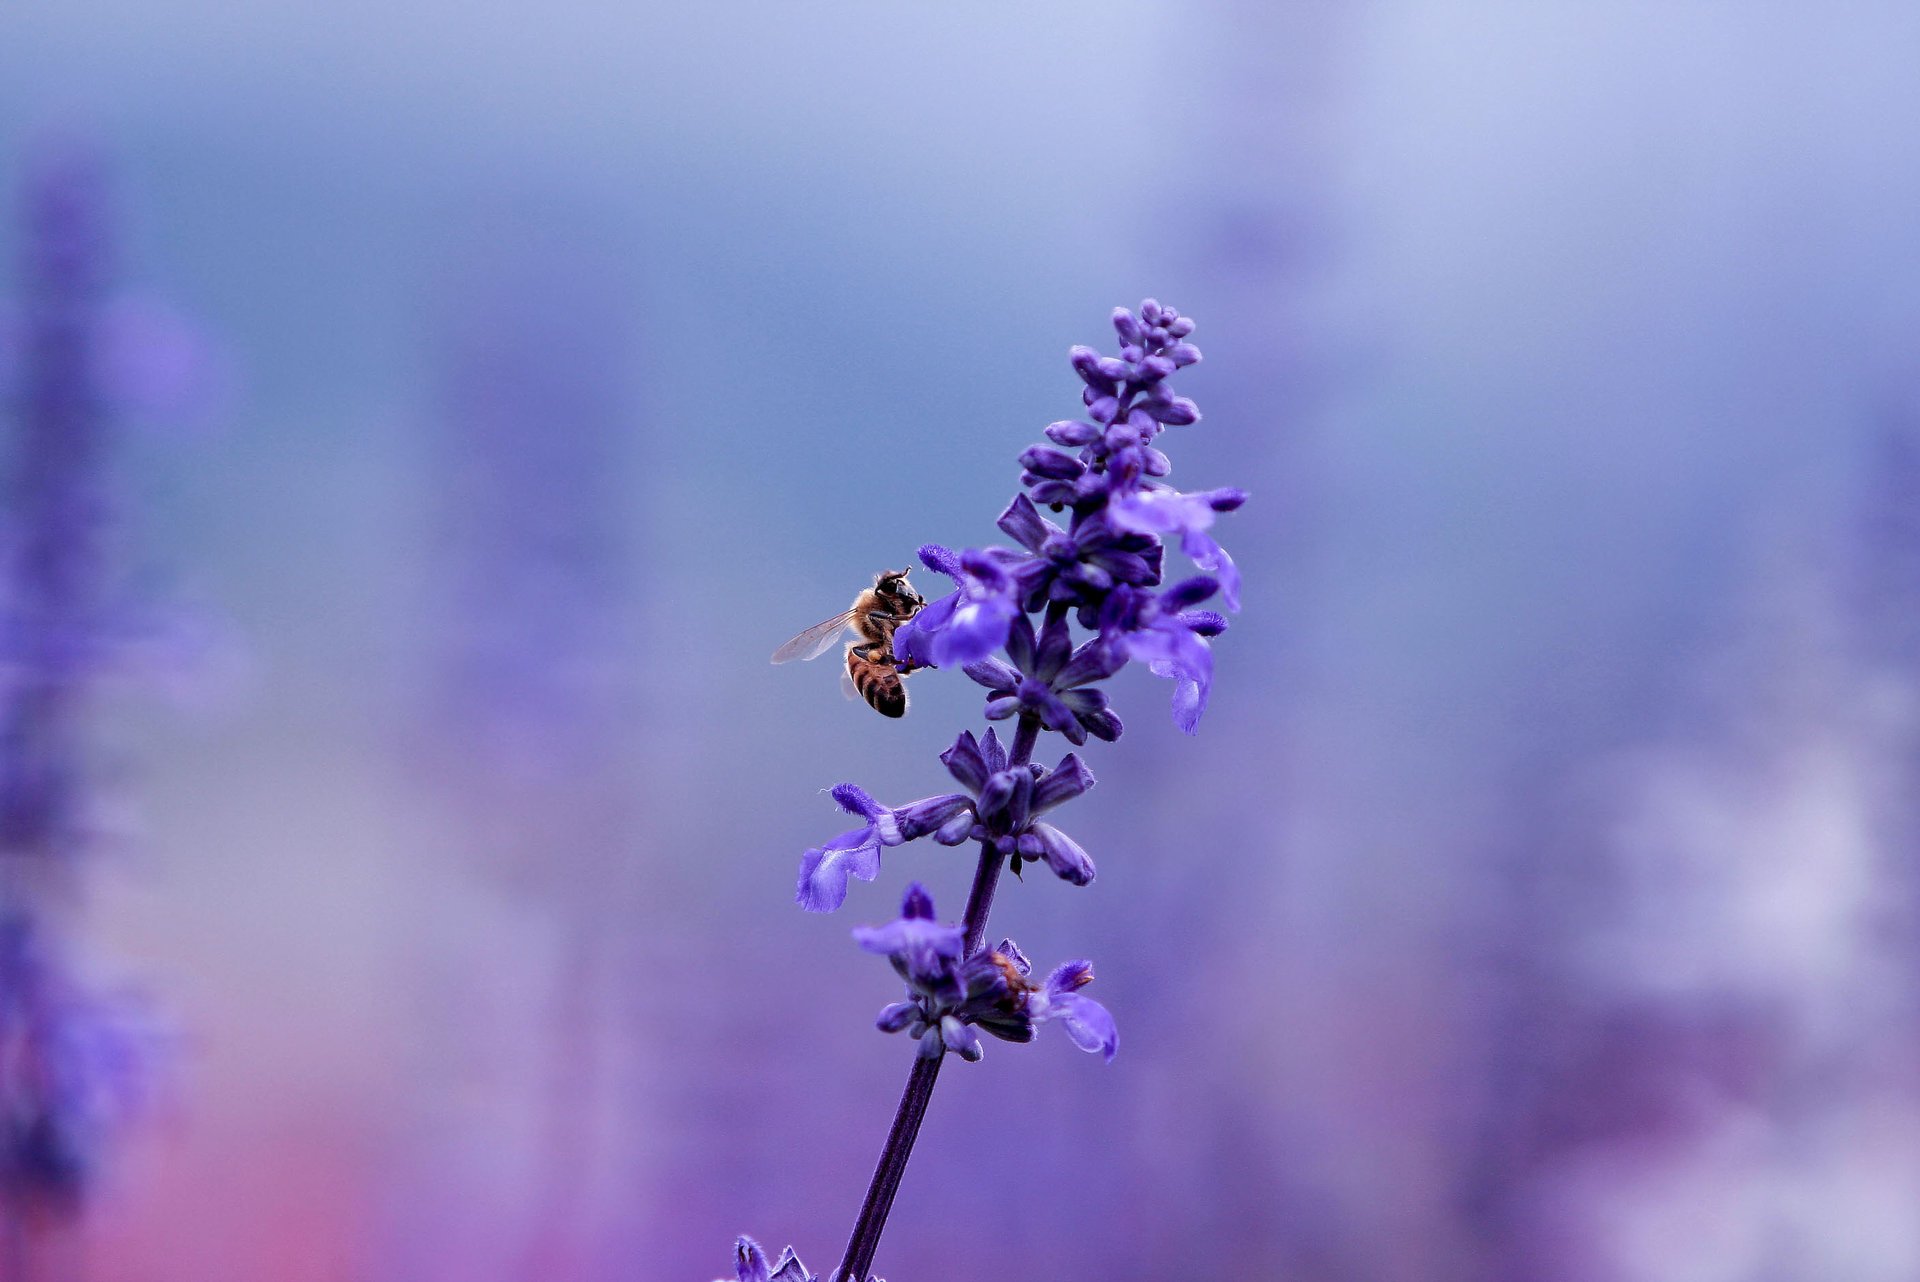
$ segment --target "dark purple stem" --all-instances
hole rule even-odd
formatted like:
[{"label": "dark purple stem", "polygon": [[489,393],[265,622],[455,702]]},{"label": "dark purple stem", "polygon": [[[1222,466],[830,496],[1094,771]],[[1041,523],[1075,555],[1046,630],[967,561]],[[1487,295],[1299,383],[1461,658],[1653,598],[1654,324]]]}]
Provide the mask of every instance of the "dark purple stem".
[{"label": "dark purple stem", "polygon": [[[916,1058],[838,1275],[841,1282],[866,1282],[875,1252],[926,1111],[945,1054],[931,1058]],[[1004,858],[989,842],[983,842],[963,921],[965,955],[971,955],[980,949]],[[1011,768],[1029,764],[1041,727],[1038,718],[1024,713],[1019,719],[1008,763]],[[1048,623],[1065,616],[1068,605],[1055,602],[1048,607]]]}]

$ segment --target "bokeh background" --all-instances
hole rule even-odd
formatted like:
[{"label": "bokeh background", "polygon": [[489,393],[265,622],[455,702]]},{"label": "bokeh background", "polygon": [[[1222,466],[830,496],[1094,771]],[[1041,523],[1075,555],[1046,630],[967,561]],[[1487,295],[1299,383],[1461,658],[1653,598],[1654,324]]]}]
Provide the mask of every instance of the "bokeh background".
[{"label": "bokeh background", "polygon": [[98,598],[154,603],[133,682],[81,668],[64,738],[91,817],[80,837],[9,853],[8,895],[96,991],[126,994],[152,1022],[132,1124],[98,1134],[57,1206],[9,1175],[8,1278],[121,1282],[701,1282],[726,1273],[735,1232],[836,1263],[904,1076],[910,1048],[870,1029],[896,982],[845,933],[891,915],[910,877],[957,913],[971,862],[939,847],[903,849],[832,918],[792,906],[799,852],[843,827],[821,788],[850,779],[893,801],[942,790],[936,753],[978,715],[974,687],[926,674],[899,725],[844,701],[829,665],[770,668],[766,653],[923,542],[988,542],[1024,446],[1078,406],[1067,345],[1110,342],[1107,311],[1151,294],[1197,317],[1206,362],[1181,378],[1207,417],[1175,441],[1176,481],[1254,493],[1220,531],[1248,580],[1199,737],[1172,728],[1164,682],[1122,679],[1126,738],[1089,759],[1102,784],[1069,818],[1101,870],[1086,891],[1040,876],[1003,893],[994,922],[1041,960],[1091,955],[1124,1042],[1111,1068],[1051,1036],[945,1073],[876,1265],[894,1280],[1237,1278],[1316,1282],[1913,1282],[1920,1277],[1920,84],[1920,9],[1908,3],[1196,3],[750,4],[12,0],[0,9],[0,177],[11,539],[31,513],[31,342],[49,207],[94,221],[102,384],[85,400]]}]

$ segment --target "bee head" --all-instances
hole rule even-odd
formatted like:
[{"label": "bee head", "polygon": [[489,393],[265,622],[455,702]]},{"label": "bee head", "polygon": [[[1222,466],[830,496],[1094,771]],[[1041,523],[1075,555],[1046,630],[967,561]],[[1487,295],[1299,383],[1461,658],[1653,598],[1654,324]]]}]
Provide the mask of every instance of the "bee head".
[{"label": "bee head", "polygon": [[892,597],[916,608],[925,605],[924,600],[907,581],[907,577],[910,572],[910,567],[897,572],[890,571],[882,573],[876,581],[876,591],[882,595]]}]

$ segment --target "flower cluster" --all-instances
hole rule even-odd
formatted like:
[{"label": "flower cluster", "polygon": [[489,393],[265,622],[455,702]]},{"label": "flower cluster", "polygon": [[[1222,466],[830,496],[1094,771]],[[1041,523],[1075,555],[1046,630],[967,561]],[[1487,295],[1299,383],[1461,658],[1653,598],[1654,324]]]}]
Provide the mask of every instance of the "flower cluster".
[{"label": "flower cluster", "polygon": [[809,911],[834,911],[844,902],[849,877],[872,882],[880,870],[880,851],[926,835],[949,847],[976,840],[1009,859],[1016,874],[1024,861],[1044,862],[1062,879],[1081,886],[1094,879],[1093,861],[1075,841],[1040,817],[1093,786],[1094,777],[1074,753],[1067,753],[1051,771],[1035,764],[1013,764],[992,728],[980,740],[966,730],[940,758],[965,791],[926,798],[895,810],[881,805],[854,784],[841,784],[831,791],[836,801],[850,813],[862,815],[864,824],[804,853],[796,898]]},{"label": "flower cluster", "polygon": [[[1122,344],[1117,357],[1076,346],[1069,359],[1082,381],[1086,418],[1049,425],[1049,443],[1021,453],[1023,488],[997,522],[1018,546],[953,551],[930,543],[919,550],[927,567],[954,580],[954,590],[929,604],[894,633],[894,652],[903,669],[958,667],[987,691],[987,720],[1028,719],[1080,748],[1091,738],[1112,743],[1124,729],[1100,684],[1134,660],[1175,683],[1172,718],[1188,734],[1196,731],[1210,694],[1214,669],[1210,641],[1228,627],[1224,615],[1201,606],[1217,594],[1230,611],[1239,607],[1240,577],[1232,560],[1209,532],[1219,514],[1239,508],[1246,495],[1232,487],[1183,494],[1163,484],[1172,463],[1156,443],[1166,429],[1197,422],[1198,409],[1168,388],[1172,373],[1199,360],[1191,320],[1149,299],[1137,315],[1119,308],[1112,319]],[[870,881],[878,875],[881,849],[928,836],[947,846],[978,840],[1018,872],[1024,860],[1044,861],[1062,879],[1085,886],[1095,871],[1086,851],[1038,816],[1091,787],[1093,777],[1071,752],[1052,770],[1015,762],[990,729],[982,742],[965,733],[941,759],[965,789],[888,809],[852,783],[834,788],[835,800],[864,824],[804,853],[795,898],[809,911],[834,911],[844,902],[850,877]],[[1202,572],[1162,588],[1166,549],[1174,543]],[[1069,616],[1091,635],[1076,646]],[[1041,512],[1071,512],[1064,527]]]},{"label": "flower cluster", "polygon": [[887,1006],[875,1021],[883,1032],[907,1031],[918,1040],[920,1057],[935,1058],[950,1050],[975,1063],[985,1054],[975,1027],[1009,1042],[1031,1042],[1036,1026],[1057,1019],[1074,1043],[1111,1061],[1117,1049],[1117,1031],[1109,1011],[1077,991],[1092,980],[1091,963],[1081,960],[1064,963],[1041,984],[1031,980],[1032,965],[1010,939],[994,948],[963,956],[961,927],[938,924],[929,894],[916,882],[906,891],[900,918],[884,926],[856,928],[852,935],[864,950],[886,956],[908,987],[908,1000]]},{"label": "flower cluster", "polygon": [[[895,654],[909,666],[962,667],[990,690],[989,716],[1008,716],[1019,708],[1043,713],[1044,725],[1081,744],[1089,734],[1111,741],[1122,728],[1100,692],[1084,688],[1137,659],[1176,684],[1174,719],[1188,734],[1196,731],[1212,685],[1209,639],[1227,626],[1222,615],[1193,608],[1217,593],[1230,611],[1240,608],[1240,573],[1210,531],[1218,515],[1238,508],[1247,496],[1233,487],[1184,494],[1164,484],[1172,463],[1156,442],[1165,430],[1198,421],[1193,402],[1172,394],[1167,381],[1176,370],[1199,361],[1191,320],[1148,299],[1137,315],[1119,308],[1113,319],[1122,344],[1117,357],[1076,346],[1069,359],[1082,381],[1086,418],[1053,423],[1045,430],[1051,444],[1032,446],[1020,455],[1023,489],[998,519],[999,528],[1019,546],[952,551],[935,544],[921,548],[921,561],[957,586],[898,629]],[[1068,656],[1065,627],[1020,632],[1025,615],[1045,611],[1048,624],[1063,623],[1069,610],[1096,638]],[[1157,595],[1170,542],[1204,572]],[[1004,645],[1012,662],[974,668]],[[1041,507],[1070,514],[1064,527],[1040,513]]]},{"label": "flower cluster", "polygon": [[[1012,941],[984,947],[986,921],[1000,872],[1037,861],[1074,886],[1094,880],[1093,859],[1047,817],[1093,786],[1093,775],[1072,750],[1050,768],[1033,760],[1040,734],[1053,731],[1075,748],[1119,739],[1123,724],[1100,685],[1135,660],[1174,683],[1173,720],[1184,732],[1196,732],[1214,680],[1211,640],[1227,630],[1227,618],[1205,605],[1217,597],[1230,612],[1241,604],[1239,570],[1211,533],[1218,516],[1242,505],[1245,493],[1231,487],[1185,493],[1171,488],[1163,433],[1198,421],[1197,408],[1169,388],[1173,373],[1200,360],[1189,319],[1148,299],[1137,313],[1116,310],[1117,356],[1074,347],[1069,359],[1082,384],[1083,418],[1050,424],[1047,440],[1020,453],[1021,489],[997,520],[1012,545],[954,550],[928,543],[920,561],[955,585],[893,631],[892,652],[901,672],[956,668],[986,690],[984,717],[1013,731],[962,732],[940,758],[959,789],[890,808],[850,782],[832,789],[834,800],[861,823],[804,854],[795,897],[810,912],[835,911],[845,902],[850,880],[875,880],[883,850],[927,837],[944,846],[978,845],[978,863],[962,924],[941,924],[926,889],[911,884],[896,921],[853,931],[858,946],[887,958],[907,987],[906,998],[881,1010],[877,1027],[917,1039],[916,1062],[838,1275],[864,1282],[937,1074],[949,1051],[974,1062],[984,1054],[982,1033],[1011,1042],[1031,1042],[1039,1025],[1057,1022],[1076,1045],[1112,1060],[1119,1040],[1111,1013],[1081,991],[1093,978],[1089,961],[1071,960],[1040,981]],[[740,1282],[814,1282],[789,1251],[772,1272],[758,1247],[743,1237],[736,1252]],[[1168,550],[1183,554],[1199,573],[1166,583]]]}]

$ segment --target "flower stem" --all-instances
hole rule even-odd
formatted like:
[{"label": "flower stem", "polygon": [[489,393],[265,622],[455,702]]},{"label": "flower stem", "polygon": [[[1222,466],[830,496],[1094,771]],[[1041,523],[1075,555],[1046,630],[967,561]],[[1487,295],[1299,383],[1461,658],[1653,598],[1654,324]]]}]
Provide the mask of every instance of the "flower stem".
[{"label": "flower stem", "polygon": [[[867,1282],[872,1261],[929,1102],[944,1054],[930,1058],[916,1058],[838,1274],[839,1282]],[[979,949],[1004,858],[989,842],[983,842],[971,891],[963,919],[965,955],[970,955]],[[1009,768],[1028,764],[1041,727],[1036,716],[1022,714],[1009,756]]]}]

